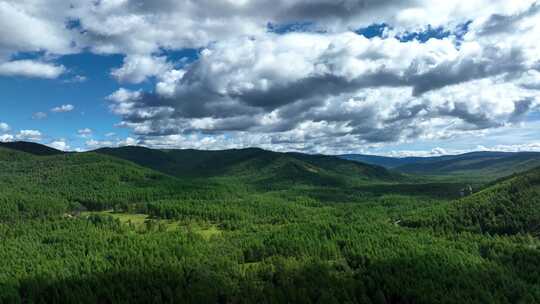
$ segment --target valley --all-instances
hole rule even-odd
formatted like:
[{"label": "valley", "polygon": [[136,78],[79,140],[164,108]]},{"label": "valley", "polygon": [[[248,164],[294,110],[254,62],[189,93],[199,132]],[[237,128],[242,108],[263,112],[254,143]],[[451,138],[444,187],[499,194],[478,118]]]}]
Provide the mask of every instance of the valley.
[{"label": "valley", "polygon": [[[65,153],[34,144],[0,144],[0,303],[72,302],[81,303],[475,303],[534,303],[540,300],[540,168],[534,168],[530,159],[512,156],[511,161],[473,160],[483,172],[513,172],[504,176],[490,175],[474,183],[473,193],[461,194],[474,180],[444,170],[436,176],[426,170],[430,165],[418,164],[418,171],[384,167],[329,156],[271,152],[259,149],[212,151],[182,150],[159,150],[136,147],[111,148],[81,153]],[[449,168],[461,168],[459,164],[450,164]]]}]

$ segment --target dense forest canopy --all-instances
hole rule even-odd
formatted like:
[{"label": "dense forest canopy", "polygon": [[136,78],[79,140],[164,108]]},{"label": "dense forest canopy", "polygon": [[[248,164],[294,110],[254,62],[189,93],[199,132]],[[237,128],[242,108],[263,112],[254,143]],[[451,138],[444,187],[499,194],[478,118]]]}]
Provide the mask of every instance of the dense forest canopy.
[{"label": "dense forest canopy", "polygon": [[154,150],[136,147],[100,150],[86,153],[54,153],[46,148],[19,144],[0,148],[0,303],[402,303],[540,303],[540,168],[517,174],[479,186],[464,194],[470,183],[456,176],[444,180],[413,176],[375,166],[324,156],[270,152],[257,149],[205,152],[190,150]]}]

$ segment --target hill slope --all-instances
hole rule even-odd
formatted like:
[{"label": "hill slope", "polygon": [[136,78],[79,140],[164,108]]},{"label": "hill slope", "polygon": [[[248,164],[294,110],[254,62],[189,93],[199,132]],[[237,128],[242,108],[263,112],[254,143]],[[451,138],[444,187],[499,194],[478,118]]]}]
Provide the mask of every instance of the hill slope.
[{"label": "hill slope", "polygon": [[529,233],[540,236],[540,167],[508,178],[498,182],[472,195],[447,205],[429,208],[405,220],[404,225],[413,227],[428,226],[440,229],[451,230],[481,232],[493,234],[506,234]]},{"label": "hill slope", "polygon": [[127,160],[152,169],[178,177],[218,177],[239,178],[250,183],[262,185],[291,183],[296,184],[323,185],[341,185],[346,183],[376,180],[381,181],[390,181],[399,179],[400,175],[391,172],[381,167],[344,160],[332,156],[312,155],[297,153],[278,153],[255,148],[215,151],[181,150],[157,150],[140,147],[124,147],[120,148],[107,148],[96,150],[96,153],[105,154]]},{"label": "hill slope", "polygon": [[[142,202],[154,199],[158,199],[183,193],[189,185],[182,183],[177,179],[138,165],[112,157],[95,153],[74,153],[46,156],[37,156],[24,152],[4,148],[0,148],[0,201],[6,203],[0,209],[11,210],[13,214],[21,213],[38,215],[42,212],[49,212],[54,209],[58,212],[64,212],[73,207],[80,204],[92,209],[102,209],[111,208],[117,204]],[[6,202],[10,202],[9,207]]]}]

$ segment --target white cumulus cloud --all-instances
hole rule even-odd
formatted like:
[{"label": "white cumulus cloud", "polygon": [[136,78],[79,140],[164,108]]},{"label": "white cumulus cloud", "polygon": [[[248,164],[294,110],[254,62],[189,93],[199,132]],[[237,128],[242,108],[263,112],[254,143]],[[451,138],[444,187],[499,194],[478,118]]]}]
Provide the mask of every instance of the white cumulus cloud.
[{"label": "white cumulus cloud", "polygon": [[0,63],[0,76],[18,76],[27,77],[44,78],[51,79],[58,78],[66,70],[64,66],[31,60],[17,60],[8,62]]},{"label": "white cumulus cloud", "polygon": [[40,141],[42,138],[42,134],[40,131],[36,130],[20,130],[16,136],[14,137],[18,140],[25,141]]},{"label": "white cumulus cloud", "polygon": [[48,146],[49,146],[55,149],[63,151],[67,151],[70,150],[70,147],[68,143],[63,139],[58,139],[60,140],[56,140],[49,143]]},{"label": "white cumulus cloud", "polygon": [[70,104],[66,104],[64,105],[60,105],[62,106],[55,107],[51,109],[51,112],[58,113],[64,113],[73,111],[76,108],[72,105]]},{"label": "white cumulus cloud", "polygon": [[0,132],[8,132],[10,130],[10,126],[6,123],[2,122],[0,122]]},{"label": "white cumulus cloud", "polygon": [[[488,133],[492,130],[518,128],[540,110],[540,69],[540,3],[534,0],[505,1],[501,0],[442,1],[420,0],[361,0],[357,1],[313,0],[240,1],[212,0],[173,0],[151,1],[107,0],[98,1],[23,0],[19,1],[0,1],[0,75],[51,78],[56,78],[70,71],[51,60],[59,56],[87,51],[96,54],[120,54],[124,60],[109,72],[113,80],[130,87],[117,90],[108,97],[110,111],[122,120],[117,126],[131,129],[133,142],[148,145],[186,147],[243,147],[247,145],[314,152],[348,151],[368,146],[410,142],[417,140],[435,141]],[[380,37],[365,38],[357,30],[375,24],[387,24]],[[174,52],[193,48],[198,58],[180,59]],[[17,55],[24,52],[36,53],[36,58],[16,60]],[[55,112],[73,111],[72,104],[51,109]],[[88,146],[99,146],[104,143],[89,140]],[[418,38],[431,35],[432,40]],[[130,86],[146,82],[144,86]]]}]

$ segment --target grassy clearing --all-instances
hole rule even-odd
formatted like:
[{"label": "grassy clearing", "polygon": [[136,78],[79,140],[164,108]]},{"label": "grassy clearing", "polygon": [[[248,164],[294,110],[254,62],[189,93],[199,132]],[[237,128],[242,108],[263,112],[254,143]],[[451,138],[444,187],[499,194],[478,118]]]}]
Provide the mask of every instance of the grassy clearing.
[{"label": "grassy clearing", "polygon": [[196,233],[206,240],[210,240],[212,237],[221,235],[222,231],[215,225],[207,223],[185,222],[171,220],[155,219],[146,214],[140,214],[118,213],[111,210],[106,211],[101,211],[85,212],[81,213],[81,217],[87,217],[91,215],[97,215],[110,216],[118,220],[123,224],[130,225],[140,231],[146,229],[146,223],[149,221],[154,221],[160,224],[165,224],[165,231],[169,232],[182,230],[188,232]]},{"label": "grassy clearing", "polygon": [[215,236],[217,236],[221,235],[221,230],[214,225],[212,225],[208,227],[196,227],[196,229],[194,231],[200,235],[205,239],[208,240]]},{"label": "grassy clearing", "polygon": [[149,217],[149,216],[145,214],[134,214],[120,213],[116,213],[112,211],[93,211],[91,212],[85,212],[81,213],[82,218],[83,217],[87,217],[91,215],[99,215],[110,216],[121,221],[121,223],[126,224],[131,223],[136,226],[140,226],[144,224],[147,219],[148,221]]}]

